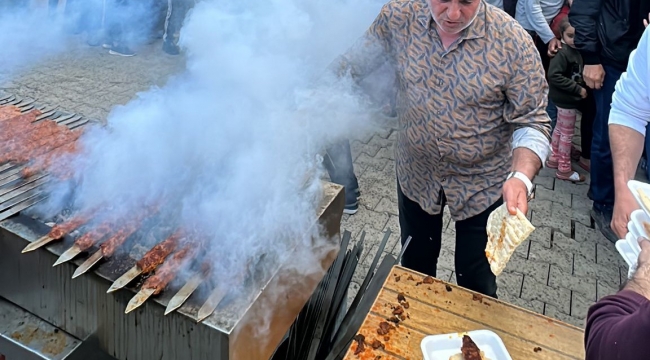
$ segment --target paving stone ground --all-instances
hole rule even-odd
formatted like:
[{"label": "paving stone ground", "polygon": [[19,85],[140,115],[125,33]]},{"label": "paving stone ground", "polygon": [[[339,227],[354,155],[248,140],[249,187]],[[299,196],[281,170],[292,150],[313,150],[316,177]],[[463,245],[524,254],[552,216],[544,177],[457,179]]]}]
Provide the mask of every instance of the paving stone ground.
[{"label": "paving stone ground", "polygon": [[[577,185],[555,179],[551,170],[546,169],[535,179],[536,195],[530,206],[528,216],[537,229],[518,249],[504,272],[498,279],[500,298],[513,304],[583,327],[588,306],[601,297],[616,292],[627,273],[627,268],[612,244],[593,228],[589,215],[591,204],[586,195],[588,184]],[[165,83],[169,76],[183,69],[184,61],[182,56],[172,57],[160,51],[160,42],[140,47],[137,56],[130,58],[110,56],[104,49],[87,47],[81,39],[72,39],[70,48],[66,53],[42,62],[10,79],[0,73],[0,89],[13,94],[35,98],[45,104],[58,105],[63,109],[103,121],[113,106],[125,103],[137,93]],[[360,211],[352,216],[344,216],[341,228],[352,233],[354,241],[358,241],[362,232],[366,232],[365,249],[350,290],[350,297],[355,294],[370,265],[385,231],[393,231],[384,253],[397,255],[400,250],[393,148],[396,132],[388,128],[352,142],[354,162],[362,193]],[[455,282],[453,258],[455,236],[454,223],[445,209],[445,227],[438,271],[438,278]]]}]

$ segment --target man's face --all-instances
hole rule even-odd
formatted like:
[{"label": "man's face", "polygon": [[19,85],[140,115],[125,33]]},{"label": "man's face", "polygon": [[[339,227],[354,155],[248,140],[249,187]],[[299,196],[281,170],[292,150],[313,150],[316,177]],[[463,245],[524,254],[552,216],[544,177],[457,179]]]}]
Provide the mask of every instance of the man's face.
[{"label": "man's face", "polygon": [[439,30],[448,34],[455,34],[459,33],[470,25],[478,13],[478,9],[480,4],[480,0],[429,0],[429,3],[434,20],[438,26]]}]

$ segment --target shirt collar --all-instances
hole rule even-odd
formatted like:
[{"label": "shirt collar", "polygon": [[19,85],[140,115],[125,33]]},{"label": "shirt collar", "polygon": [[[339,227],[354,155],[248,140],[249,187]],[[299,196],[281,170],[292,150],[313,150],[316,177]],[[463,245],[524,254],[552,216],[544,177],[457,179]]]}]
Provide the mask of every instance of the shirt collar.
[{"label": "shirt collar", "polygon": [[[464,39],[476,39],[485,37],[487,24],[486,18],[487,6],[483,0],[479,0],[480,2],[478,12],[476,17],[472,23],[467,29],[463,30],[461,37]],[[425,0],[421,2],[421,7],[417,17],[420,23],[428,30],[435,29],[435,23],[429,7],[429,0]]]}]

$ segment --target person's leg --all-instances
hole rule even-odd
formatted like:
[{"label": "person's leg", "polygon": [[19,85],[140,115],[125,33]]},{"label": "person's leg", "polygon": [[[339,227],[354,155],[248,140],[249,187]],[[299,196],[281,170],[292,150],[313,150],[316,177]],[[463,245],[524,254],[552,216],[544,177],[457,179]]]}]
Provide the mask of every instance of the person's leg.
[{"label": "person's leg", "polygon": [[491,270],[489,263],[485,254],[485,250],[488,240],[487,232],[486,228],[489,215],[498,207],[503,203],[502,198],[483,212],[475,216],[465,220],[457,221],[455,225],[456,231],[455,264],[456,278],[458,285],[462,286],[471,290],[476,291],[491,297],[497,298],[497,290],[496,277]]},{"label": "person's leg", "polygon": [[579,160],[578,165],[587,171],[590,171],[591,150],[593,134],[593,124],[596,113],[596,105],[594,100],[593,93],[590,92],[588,97],[582,101],[580,105],[581,119],[580,129],[581,131],[581,156]]},{"label": "person's leg", "polygon": [[553,169],[557,169],[558,165],[558,156],[560,137],[560,130],[556,127],[552,130],[551,149],[551,153],[548,160],[546,162],[546,167]]},{"label": "person's leg", "polygon": [[574,182],[581,182],[585,181],[585,177],[572,170],[572,144],[575,127],[577,112],[575,109],[568,109],[558,108],[558,120],[556,128],[559,132],[560,136],[558,148],[558,168],[556,173],[556,177],[562,180],[566,180]]},{"label": "person's leg", "polygon": [[614,243],[618,238],[610,226],[614,202],[614,188],[613,169],[608,130],[608,121],[615,84],[621,76],[621,72],[614,68],[605,66],[605,78],[602,88],[593,92],[597,108],[593,126],[593,136],[591,152],[591,182],[589,192],[589,198],[594,201],[591,215],[596,225],[603,235]]},{"label": "person's leg", "polygon": [[549,96],[548,99],[547,97],[548,103],[546,109],[546,111],[551,121],[551,124],[552,130],[555,129],[557,120],[557,108]]},{"label": "person's leg", "polygon": [[111,0],[113,3],[110,19],[109,34],[112,44],[108,54],[129,57],[135,55],[135,52],[130,49],[127,43],[125,33],[126,20],[129,16],[129,12],[127,0]]},{"label": "person's leg", "polygon": [[167,0],[167,12],[164,24],[163,41],[163,51],[171,55],[178,55],[180,51],[176,43],[176,33],[179,31],[186,12],[187,5],[182,0]]},{"label": "person's leg", "polygon": [[404,245],[406,240],[410,236],[411,240],[401,259],[402,266],[403,266],[436,278],[437,262],[441,248],[441,242],[443,218],[442,213],[435,215],[430,215],[421,208],[419,204],[406,197],[402,192],[398,181],[397,189],[398,195],[398,203],[399,219],[401,234],[401,244]]},{"label": "person's leg", "polygon": [[354,172],[354,168],[349,140],[343,140],[327,148],[324,160],[324,165],[328,172],[331,181],[344,186],[346,202],[345,207],[345,213],[350,214],[356,213],[358,209],[358,198],[360,194],[358,182],[357,178]]}]

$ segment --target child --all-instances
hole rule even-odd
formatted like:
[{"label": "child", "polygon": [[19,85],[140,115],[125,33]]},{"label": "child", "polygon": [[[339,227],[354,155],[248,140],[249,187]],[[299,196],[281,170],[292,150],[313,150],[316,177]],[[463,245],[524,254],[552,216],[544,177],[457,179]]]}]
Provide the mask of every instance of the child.
[{"label": "child", "polygon": [[[585,177],[574,171],[571,165],[571,151],[575,125],[578,110],[582,113],[582,125],[585,129],[582,134],[586,134],[593,121],[593,99],[587,99],[589,94],[582,78],[583,62],[580,54],[574,47],[574,41],[575,30],[570,24],[568,18],[563,18],[560,23],[563,46],[551,61],[548,74],[549,92],[549,97],[557,107],[558,112],[557,123],[552,136],[552,154],[546,163],[547,167],[557,169],[556,174],[557,179],[572,181],[576,183],[585,181]],[[585,170],[589,168],[588,160],[582,158],[580,164]],[[582,139],[584,144],[592,139]]]}]

